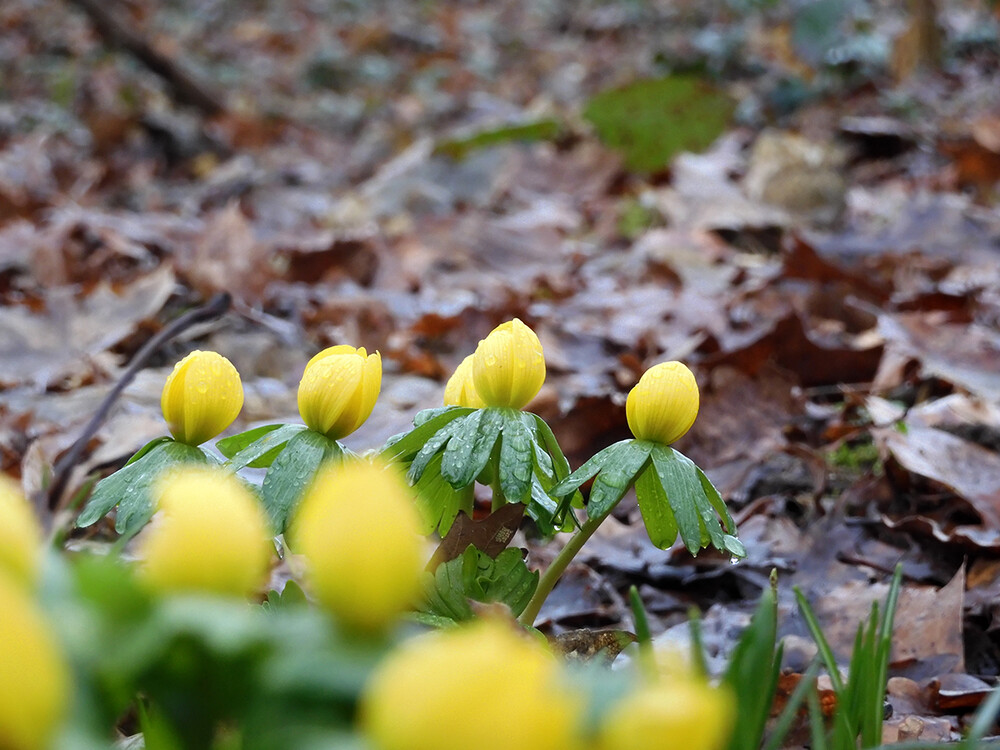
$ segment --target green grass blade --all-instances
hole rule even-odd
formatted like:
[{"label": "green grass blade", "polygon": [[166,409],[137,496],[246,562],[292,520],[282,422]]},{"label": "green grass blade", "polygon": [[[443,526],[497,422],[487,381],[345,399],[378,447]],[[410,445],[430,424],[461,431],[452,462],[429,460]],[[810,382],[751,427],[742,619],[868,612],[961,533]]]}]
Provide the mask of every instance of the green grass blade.
[{"label": "green grass blade", "polygon": [[762,750],[779,750],[794,721],[799,710],[811,689],[815,692],[815,681],[819,668],[819,662],[813,661],[796,686],[784,708],[776,720],[772,732]]},{"label": "green grass blade", "polygon": [[993,725],[1000,710],[1000,688],[994,688],[993,692],[980,706],[976,712],[971,726],[966,736],[960,744],[960,750],[974,750],[986,733]]},{"label": "green grass blade", "polygon": [[844,685],[840,675],[836,660],[828,641],[823,633],[813,610],[799,588],[794,586],[794,592],[799,608],[819,651],[821,657],[828,671],[835,690],[838,694],[838,700],[844,689]]}]

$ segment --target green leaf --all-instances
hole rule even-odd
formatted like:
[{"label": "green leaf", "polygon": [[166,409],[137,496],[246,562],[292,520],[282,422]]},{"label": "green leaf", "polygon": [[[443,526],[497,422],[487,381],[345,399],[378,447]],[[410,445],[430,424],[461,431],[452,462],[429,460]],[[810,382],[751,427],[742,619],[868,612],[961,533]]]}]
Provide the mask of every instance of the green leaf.
[{"label": "green leaf", "polygon": [[471,413],[473,409],[463,407],[450,406],[441,408],[424,410],[418,413],[414,419],[414,429],[390,438],[380,452],[382,458],[403,463],[409,463],[424,446],[428,439],[453,420]]},{"label": "green leaf", "polygon": [[197,447],[166,439],[151,447],[147,446],[142,449],[143,454],[139,459],[129,463],[121,469],[98,483],[77,521],[77,527],[89,526],[101,519],[116,506],[118,507],[115,526],[117,533],[127,536],[134,534],[151,518],[155,510],[155,503],[152,494],[154,484],[164,470],[174,465],[186,463],[204,464],[207,460],[204,452]]},{"label": "green leaf", "polygon": [[507,548],[491,561],[484,555],[480,554],[476,572],[476,589],[481,589],[485,597],[480,601],[491,602],[501,602],[509,606],[515,617],[521,614],[530,601],[536,589],[540,576],[538,571],[530,571],[525,562],[522,550],[515,548]]},{"label": "green leaf", "polygon": [[268,433],[278,429],[284,425],[282,423],[261,426],[218,440],[216,446],[220,453],[227,458],[231,458],[238,453]]},{"label": "green leaf", "polygon": [[545,537],[550,537],[558,531],[562,531],[567,524],[564,520],[559,518],[562,504],[555,501],[544,488],[537,475],[533,475],[531,479],[529,494],[526,501],[526,514],[534,520],[540,534]]},{"label": "green leaf", "polygon": [[[454,435],[459,434],[463,429],[463,423],[468,419],[475,418],[478,410],[447,422],[444,426],[429,435],[419,450],[412,458],[408,474],[411,482],[418,481],[435,455],[444,448]],[[417,429],[422,430],[429,425],[425,425]]]},{"label": "green leaf", "polygon": [[676,154],[682,151],[701,151],[713,143],[728,127],[734,104],[726,95],[715,90],[707,81],[688,75],[673,75],[658,79],[641,80],[620,88],[599,93],[586,104],[583,115],[593,126],[599,138],[607,145],[622,152],[628,169],[640,172],[654,172],[664,168]]},{"label": "green leaf", "polygon": [[[666,445],[653,452],[653,465],[671,506],[682,540],[689,551],[694,555],[703,545],[702,533],[705,523],[698,501],[703,499],[703,506],[712,512],[693,467],[692,463],[679,461],[676,453]],[[720,526],[712,513],[712,519],[716,527]],[[723,543],[719,531],[719,545]]]},{"label": "green leaf", "polygon": [[521,419],[520,414],[509,415],[503,427],[499,460],[499,476],[501,489],[509,502],[524,502],[529,498],[532,483],[533,465],[532,435]]},{"label": "green leaf", "polygon": [[650,540],[658,549],[668,549],[677,538],[678,528],[671,506],[655,466],[651,465],[640,473],[635,483],[635,487],[639,508]]},{"label": "green leaf", "polygon": [[273,590],[268,591],[267,598],[263,605],[267,611],[273,612],[280,608],[293,607],[305,605],[308,603],[305,593],[300,585],[295,580],[288,580],[285,584],[283,590],[280,592]]},{"label": "green leaf", "polygon": [[457,490],[442,476],[440,467],[443,455],[439,452],[431,460],[427,468],[414,486],[417,496],[417,502],[424,525],[422,531],[425,535],[437,530],[443,538],[448,532],[460,510],[472,515],[474,489],[472,485]]},{"label": "green leaf", "polygon": [[716,512],[707,495],[698,475],[698,467],[686,456],[668,447],[673,454],[676,460],[688,478],[687,483],[693,495],[696,508],[698,512],[701,532],[701,545],[705,546],[708,540],[717,549],[724,549],[725,545],[723,530]]},{"label": "green leaf", "polygon": [[457,488],[464,486],[479,472],[473,472],[469,480],[464,482],[459,481],[467,470],[467,465],[471,465],[471,457],[475,446],[480,424],[484,415],[485,410],[477,410],[461,420],[451,423],[454,427],[445,446],[441,466],[442,475],[451,482]]},{"label": "green leaf", "polygon": [[588,480],[599,472],[607,465],[616,461],[619,451],[623,450],[624,446],[633,442],[631,439],[620,441],[605,448],[593,456],[580,467],[574,471],[552,488],[551,494],[556,497],[561,497],[575,491]]},{"label": "green leaf", "polygon": [[655,444],[640,440],[627,440],[614,445],[620,446],[614,456],[614,460],[607,461],[594,481],[587,506],[588,518],[595,519],[606,515],[620,500],[648,460]]},{"label": "green leaf", "polygon": [[[227,453],[220,448],[220,452],[229,457],[227,467],[234,472],[238,471],[245,467],[258,468],[269,467],[291,439],[307,428],[303,425],[293,424],[266,425],[266,427],[248,432],[258,432],[262,430],[257,438],[234,453]],[[243,433],[233,438],[241,438],[250,433]],[[233,445],[226,446],[228,450],[233,449]]]},{"label": "green leaf", "polygon": [[471,619],[473,615],[465,590],[463,575],[463,562],[465,554],[440,565],[433,574],[429,573],[425,574],[425,599],[421,608],[424,612],[459,622]]},{"label": "green leaf", "polygon": [[570,475],[570,465],[557,441],[553,432],[546,422],[538,416],[533,414],[524,414],[533,420],[536,434],[547,455],[551,458],[554,470],[554,476],[560,480]]},{"label": "green leaf", "polygon": [[441,466],[442,475],[458,490],[473,483],[489,460],[504,424],[504,410],[489,408],[477,410],[461,421],[461,429],[456,431],[448,443]]},{"label": "green leaf", "polygon": [[[696,473],[700,482],[705,495],[714,510],[722,519],[726,530],[731,534],[736,534],[737,531],[735,522],[731,515],[725,502],[718,491],[701,468],[696,466]],[[741,556],[745,557],[745,552]],[[674,451],[680,455],[678,451]]]},{"label": "green leaf", "polygon": [[147,443],[142,447],[126,462],[125,466],[132,464],[140,459],[155,448],[160,445],[167,442],[173,441],[173,438],[168,436],[164,436],[155,438]]},{"label": "green leaf", "polygon": [[457,621],[471,619],[473,615],[468,599],[486,603],[501,602],[510,607],[515,616],[524,610],[537,587],[540,573],[530,571],[524,561],[522,550],[515,548],[504,549],[494,560],[470,544],[462,555],[439,565],[433,576],[427,575],[427,586],[423,610],[427,613]]},{"label": "green leaf", "polygon": [[277,457],[266,474],[261,490],[262,501],[275,532],[280,533],[285,530],[293,512],[320,466],[328,460],[342,458],[345,450],[336,442],[317,432],[308,429],[300,432],[291,439],[283,451]]},{"label": "green leaf", "polygon": [[543,140],[555,140],[561,136],[564,131],[563,123],[551,118],[543,118],[537,120],[500,126],[496,128],[480,131],[464,137],[443,140],[436,145],[434,153],[448,156],[456,160],[461,160],[470,152],[478,149],[514,141],[521,142],[533,142]]}]

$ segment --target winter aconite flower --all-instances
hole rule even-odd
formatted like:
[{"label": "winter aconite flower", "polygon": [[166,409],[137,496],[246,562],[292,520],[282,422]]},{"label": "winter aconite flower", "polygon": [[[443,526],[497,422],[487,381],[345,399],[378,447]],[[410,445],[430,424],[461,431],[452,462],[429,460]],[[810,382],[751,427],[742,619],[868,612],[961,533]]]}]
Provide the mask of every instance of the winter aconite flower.
[{"label": "winter aconite flower", "polygon": [[540,341],[533,331],[517,318],[498,326],[480,342],[473,357],[473,379],[475,390],[486,406],[521,409],[537,395],[545,379],[545,362]]},{"label": "winter aconite flower", "polygon": [[306,557],[309,584],[317,599],[344,624],[359,630],[381,630],[390,624],[418,598],[423,568],[422,548],[424,539],[419,535],[420,521],[412,490],[395,467],[357,460],[322,468],[306,494],[294,520],[289,536],[294,549]]},{"label": "winter aconite flower", "polygon": [[721,688],[714,688],[705,681],[689,675],[675,676],[670,679],[662,677],[655,684],[639,687],[613,707],[601,724],[595,750],[721,750],[728,742],[735,711],[730,693]]},{"label": "winter aconite flower", "polygon": [[575,695],[559,683],[559,664],[540,642],[514,630],[513,624],[485,619],[474,624],[433,633],[410,640],[386,658],[371,679],[361,700],[361,723],[375,750],[571,750],[580,746],[576,731],[581,705]]},{"label": "winter aconite flower", "polygon": [[39,610],[21,585],[4,572],[0,571],[0,681],[0,748],[7,750],[42,750],[47,747],[67,708],[69,682],[68,671],[60,656],[54,639]]},{"label": "winter aconite flower", "polygon": [[151,588],[163,592],[200,591],[239,596],[248,595],[261,583],[267,569],[272,547],[266,519],[257,499],[235,476],[218,468],[192,467],[171,471],[157,487],[159,514],[141,542],[142,576]]},{"label": "winter aconite flower", "polygon": [[171,433],[177,441],[193,445],[198,445],[216,436],[228,427],[238,415],[243,405],[244,395],[239,373],[229,360],[215,352],[203,351],[194,351],[178,362],[168,377],[161,395],[161,407]]},{"label": "winter aconite flower", "polygon": [[473,365],[474,355],[468,355],[456,369],[446,385],[444,397],[444,403],[447,407],[451,405],[463,407],[480,408],[486,406],[476,391],[473,376]]},{"label": "winter aconite flower", "polygon": [[0,573],[6,573],[22,583],[33,584],[37,578],[39,560],[41,549],[41,530],[31,507],[15,483],[4,476],[0,476]]},{"label": "winter aconite flower", "polygon": [[359,428],[370,415],[380,391],[382,373],[381,358],[378,352],[368,355],[365,348],[356,348],[346,345],[339,345],[322,350],[310,360],[306,367],[298,389],[298,407],[303,420],[309,428],[335,440],[347,436]]},{"label": "winter aconite flower", "polygon": [[626,406],[628,425],[636,438],[668,444],[675,442],[689,430],[698,414],[699,404],[699,390],[693,374],[683,363],[672,361],[656,365],[645,372],[628,396]]}]

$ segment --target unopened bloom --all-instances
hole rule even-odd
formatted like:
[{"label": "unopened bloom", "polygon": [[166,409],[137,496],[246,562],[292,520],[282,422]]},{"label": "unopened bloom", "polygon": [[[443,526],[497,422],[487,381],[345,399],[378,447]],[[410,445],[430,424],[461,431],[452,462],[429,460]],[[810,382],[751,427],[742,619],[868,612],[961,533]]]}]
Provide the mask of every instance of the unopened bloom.
[{"label": "unopened bloom", "polygon": [[614,706],[604,720],[599,730],[596,746],[597,750],[721,750],[728,742],[734,719],[735,709],[731,695],[724,688],[714,688],[704,680],[693,676],[675,676],[671,678],[660,677],[654,684],[641,686]]},{"label": "unopened bloom", "polygon": [[31,507],[14,482],[0,475],[0,573],[5,572],[24,584],[32,584],[36,581],[41,550],[41,529]]},{"label": "unopened bloom", "polygon": [[362,696],[361,723],[374,748],[384,750],[564,750],[581,747],[576,730],[582,706],[579,698],[560,683],[560,665],[542,643],[514,630],[509,623],[485,620],[413,638],[388,656],[373,675]]},{"label": "unopened bloom", "polygon": [[453,405],[462,407],[481,408],[485,406],[484,402],[479,396],[475,388],[473,373],[473,365],[474,355],[468,355],[456,369],[446,385],[443,403],[447,406]]},{"label": "unopened bloom", "polygon": [[47,747],[66,712],[69,688],[68,670],[60,655],[54,638],[40,611],[21,585],[0,570],[0,684],[0,746],[6,750],[42,750]]},{"label": "unopened bloom", "polygon": [[163,592],[200,591],[239,596],[248,595],[256,589],[266,574],[272,548],[267,520],[257,498],[237,477],[219,468],[191,467],[171,471],[156,487],[159,514],[140,542],[141,575],[151,588]]},{"label": "unopened bloom", "polygon": [[304,423],[311,429],[333,439],[340,439],[357,430],[370,415],[380,391],[382,373],[381,358],[378,352],[368,355],[364,347],[356,348],[346,345],[339,345],[322,350],[307,363],[298,391],[298,408]]},{"label": "unopened bloom", "polygon": [[475,390],[486,406],[521,409],[535,397],[545,380],[545,363],[541,344],[537,336],[527,325],[516,318],[499,326],[480,342],[473,357],[473,379]]},{"label": "unopened bloom", "polygon": [[207,351],[194,351],[178,362],[167,379],[161,395],[161,408],[171,433],[177,441],[193,445],[198,445],[216,436],[228,427],[237,417],[243,405],[244,395],[239,373],[229,360],[215,352]]},{"label": "unopened bloom", "polygon": [[359,630],[380,630],[394,622],[403,611],[416,602],[420,591],[423,569],[423,537],[418,533],[421,525],[413,491],[396,467],[356,460],[322,467],[301,503],[288,536],[293,549],[306,558],[308,584],[318,600],[346,625]]},{"label": "unopened bloom", "polygon": [[687,432],[694,422],[699,410],[699,390],[693,373],[681,362],[672,361],[656,365],[645,372],[627,397],[626,414],[629,427],[636,438],[668,444],[675,442]]}]

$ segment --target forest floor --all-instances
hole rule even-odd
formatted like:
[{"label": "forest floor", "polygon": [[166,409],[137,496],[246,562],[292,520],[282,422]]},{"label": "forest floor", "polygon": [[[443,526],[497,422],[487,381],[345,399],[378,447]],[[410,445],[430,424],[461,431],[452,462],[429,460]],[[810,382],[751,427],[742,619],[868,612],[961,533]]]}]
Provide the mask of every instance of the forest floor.
[{"label": "forest floor", "polygon": [[129,386],[72,477],[73,489],[92,471],[108,472],[163,429],[158,395],[169,366],[191,347],[219,350],[241,371],[248,398],[237,428],[296,418],[296,387],[305,363],[319,348],[343,342],[381,351],[386,375],[373,417],[345,443],[362,450],[408,428],[416,410],[440,405],[445,379],[495,324],[518,315],[542,338],[549,376],[531,409],[550,422],[573,466],[627,434],[624,396],[648,365],[675,358],[691,365],[703,390],[700,419],[676,447],[704,467],[730,504],[749,555],[744,561],[654,549],[629,498],[589,544],[541,613],[550,631],[631,625],[623,592],[638,584],[661,642],[684,638],[689,607],[701,608],[709,649],[723,654],[741,629],[772,569],[777,569],[788,668],[800,671],[812,655],[791,591],[797,585],[813,603],[841,655],[898,561],[904,573],[890,687],[889,738],[947,739],[1000,673],[1000,18],[983,2],[900,3],[829,0],[803,5],[747,0],[700,2],[393,2],[137,0],[111,4],[119,20],[203,84],[210,98],[194,105],[98,32],[76,4],[39,0],[5,0],[0,11],[0,466],[36,492],[142,344],[179,313],[224,290],[235,298],[230,314],[175,338]]}]

